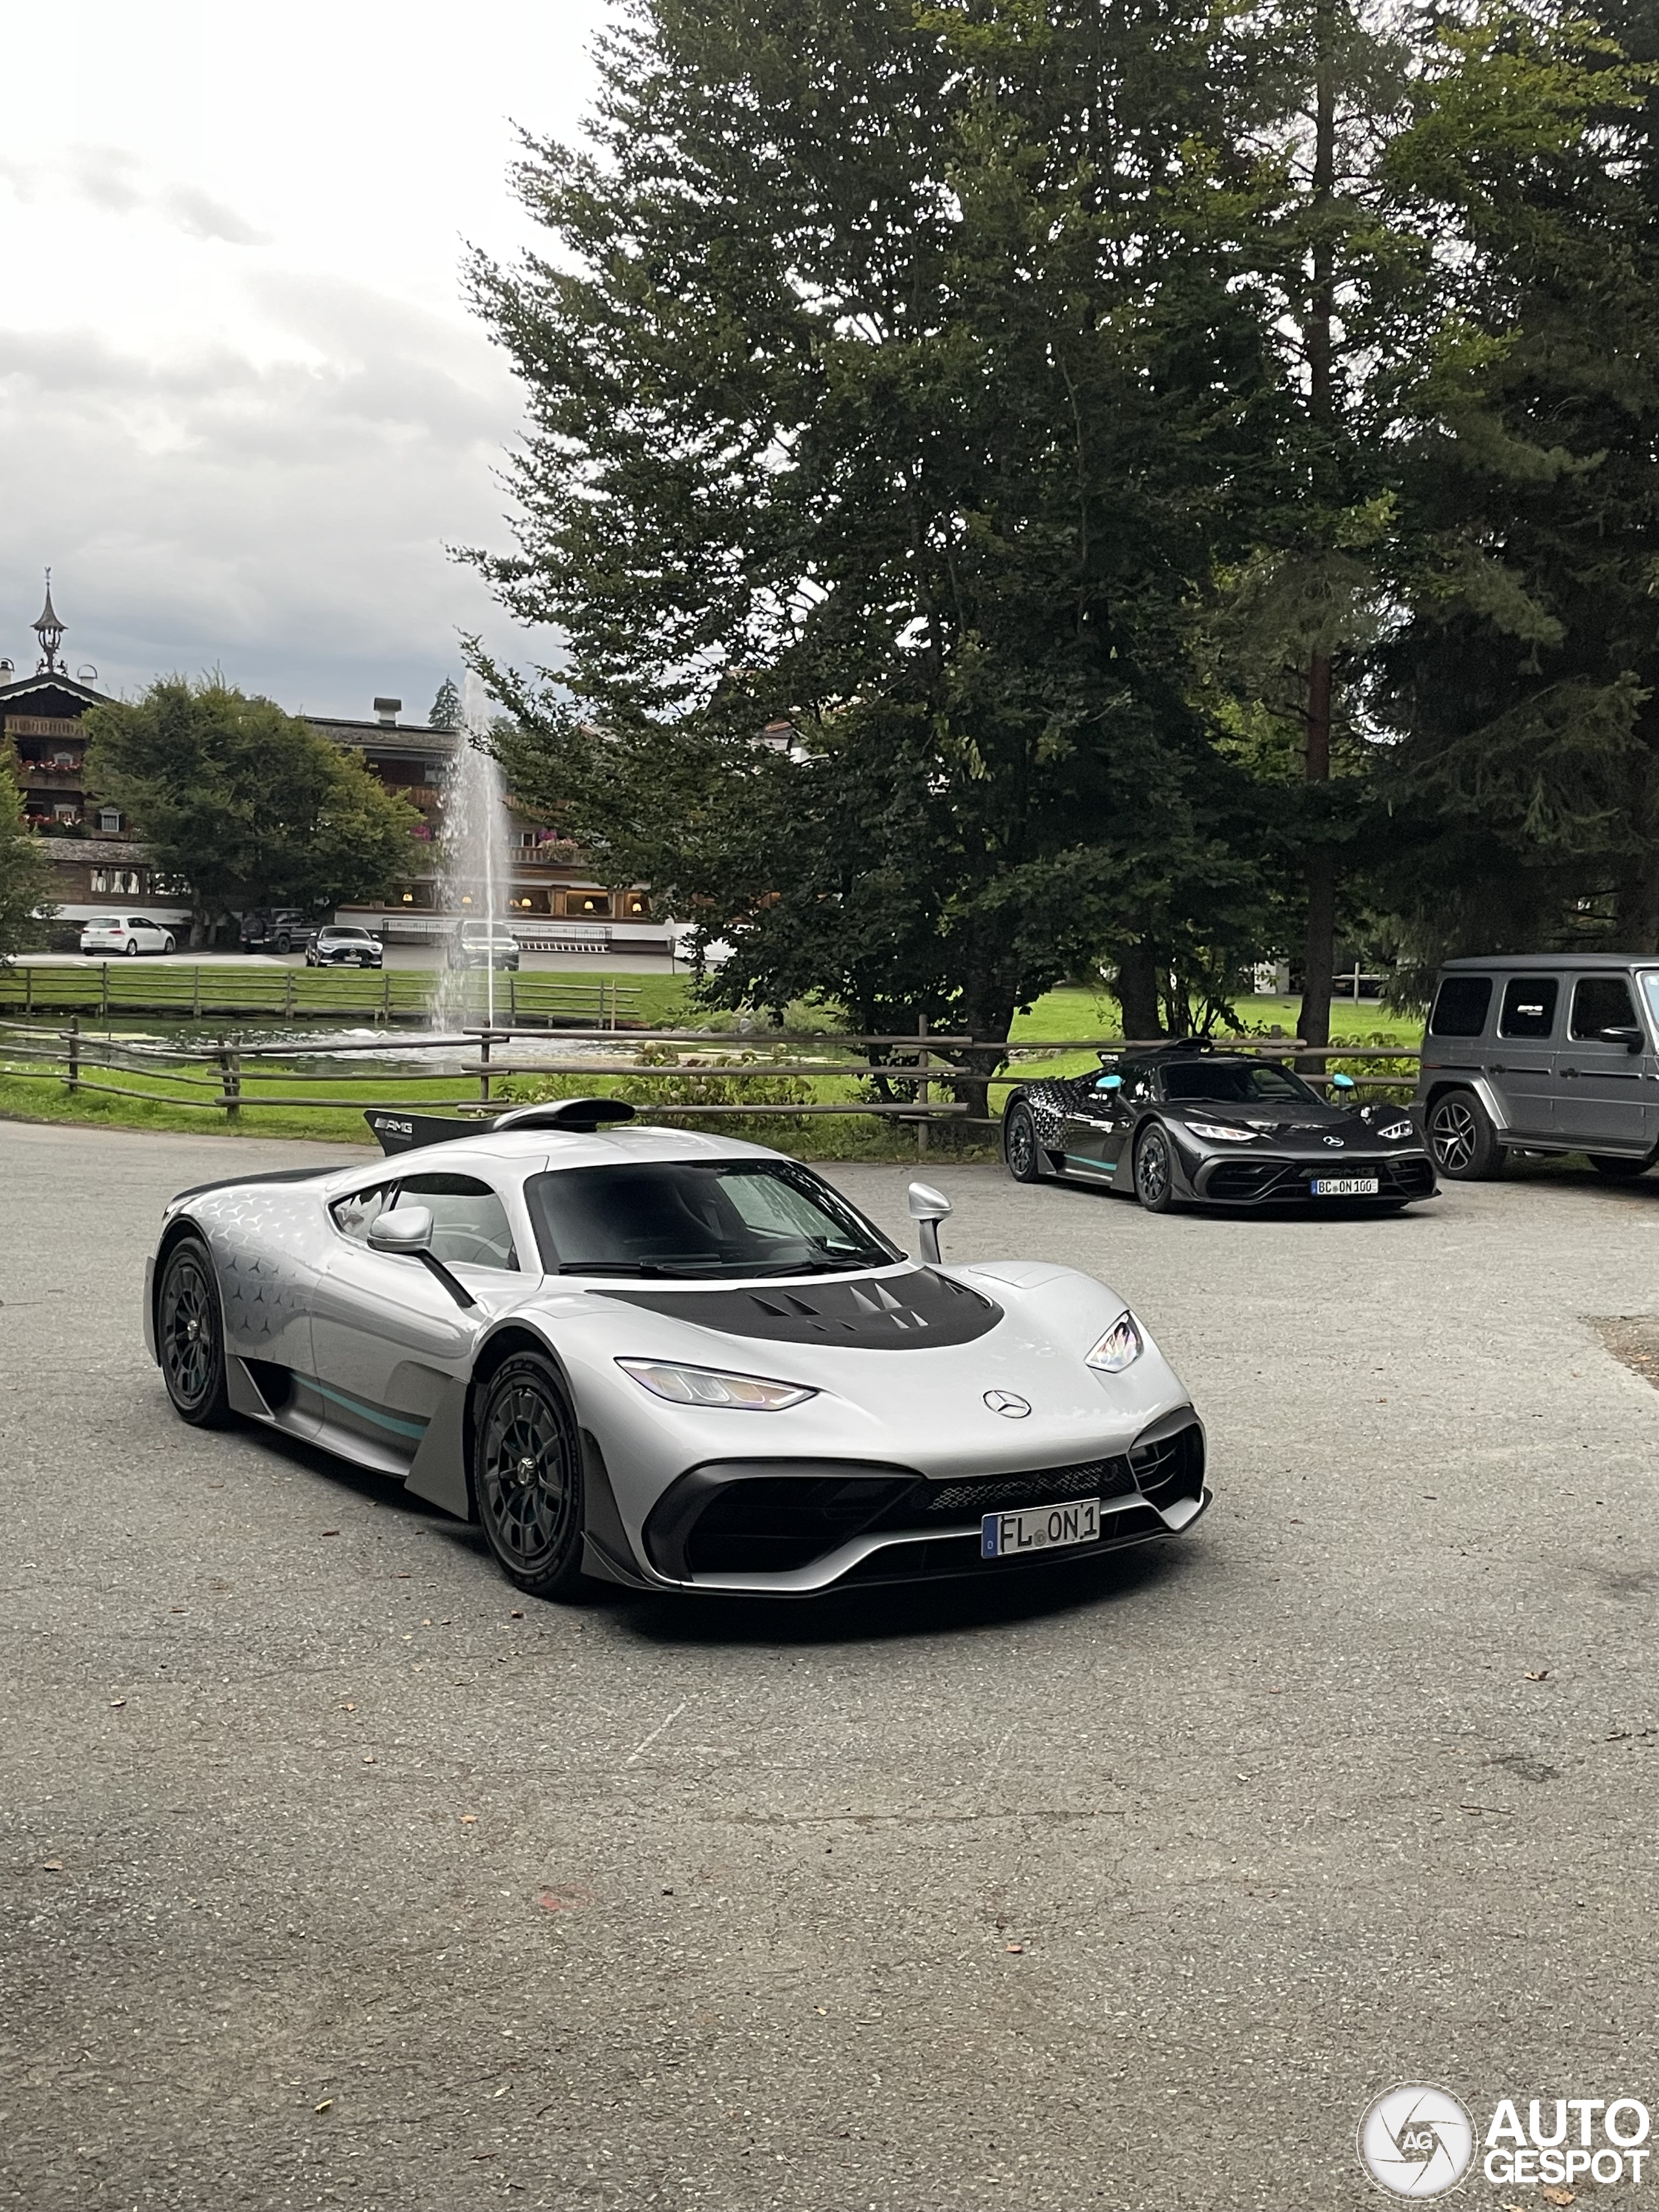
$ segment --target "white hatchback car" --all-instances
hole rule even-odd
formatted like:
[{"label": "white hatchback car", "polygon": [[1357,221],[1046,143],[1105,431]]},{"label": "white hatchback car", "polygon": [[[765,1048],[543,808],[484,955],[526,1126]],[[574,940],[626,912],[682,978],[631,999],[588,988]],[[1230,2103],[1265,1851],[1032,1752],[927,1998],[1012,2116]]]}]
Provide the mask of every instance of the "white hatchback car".
[{"label": "white hatchback car", "polygon": [[82,929],[79,945],[82,954],[106,957],[112,953],[134,957],[143,952],[171,955],[176,949],[176,938],[168,926],[143,916],[132,915],[114,915],[86,922]]}]

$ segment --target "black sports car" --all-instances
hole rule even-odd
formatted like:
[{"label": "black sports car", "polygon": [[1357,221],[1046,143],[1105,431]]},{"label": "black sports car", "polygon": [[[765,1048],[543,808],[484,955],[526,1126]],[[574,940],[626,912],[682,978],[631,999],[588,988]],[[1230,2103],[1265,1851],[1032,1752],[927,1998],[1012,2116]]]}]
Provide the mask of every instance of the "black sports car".
[{"label": "black sports car", "polygon": [[1099,1072],[1026,1084],[1011,1093],[1003,1120],[1004,1158],[1016,1180],[1029,1182],[1052,1176],[1109,1188],[1131,1185],[1143,1206],[1158,1212],[1186,1202],[1237,1206],[1308,1200],[1351,1200],[1376,1210],[1391,1210],[1437,1194],[1433,1166],[1407,1109],[1394,1104],[1355,1104],[1350,1079],[1334,1077],[1340,1097],[1328,1103],[1290,1068],[1274,1060],[1220,1051],[1190,1040],[1118,1056],[1102,1054]]}]

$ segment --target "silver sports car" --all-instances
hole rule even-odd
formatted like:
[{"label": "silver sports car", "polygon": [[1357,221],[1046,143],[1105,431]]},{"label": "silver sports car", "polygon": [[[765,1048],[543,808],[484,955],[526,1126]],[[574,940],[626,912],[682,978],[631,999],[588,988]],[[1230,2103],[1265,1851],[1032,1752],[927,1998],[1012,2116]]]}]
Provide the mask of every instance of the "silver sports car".
[{"label": "silver sports car", "polygon": [[489,1124],[371,1112],[386,1157],[378,1165],[255,1175],[184,1191],[170,1202],[145,1285],[145,1336],[178,1413],[198,1426],[261,1423],[402,1480],[412,1493],[478,1524],[506,1574],[521,1590],[557,1598],[586,1574],[638,1589],[802,1595],[858,1583],[998,1573],[1178,1534],[1206,1506],[1204,1430],[1186,1392],[1121,1297],[1091,1277],[1042,1261],[940,1262],[937,1230],[949,1203],[919,1183],[909,1193],[923,1256],[914,1262],[811,1170],[758,1146],[641,1124],[617,1101],[586,1099],[514,1109]]}]

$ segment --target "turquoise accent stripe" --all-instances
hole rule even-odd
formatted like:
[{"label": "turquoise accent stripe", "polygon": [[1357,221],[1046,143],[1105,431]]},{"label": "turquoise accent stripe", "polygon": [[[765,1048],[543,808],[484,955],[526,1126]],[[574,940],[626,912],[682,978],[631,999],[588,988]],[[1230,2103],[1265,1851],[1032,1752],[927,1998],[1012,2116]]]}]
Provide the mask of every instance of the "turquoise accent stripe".
[{"label": "turquoise accent stripe", "polygon": [[300,1380],[324,1399],[391,1432],[417,1442],[422,1438],[429,1424],[426,1419],[408,1419],[394,1416],[323,1384],[313,1377],[305,1376]]},{"label": "turquoise accent stripe", "polygon": [[1109,1163],[1084,1156],[1063,1154],[1062,1158],[1073,1164],[1081,1165],[1093,1171],[1115,1174],[1118,1163]]}]

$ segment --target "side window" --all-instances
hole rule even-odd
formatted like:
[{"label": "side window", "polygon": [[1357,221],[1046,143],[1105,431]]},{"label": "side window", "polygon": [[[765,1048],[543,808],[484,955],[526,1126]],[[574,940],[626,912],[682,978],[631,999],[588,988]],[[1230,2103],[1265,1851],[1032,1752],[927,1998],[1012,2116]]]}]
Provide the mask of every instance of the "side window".
[{"label": "side window", "polygon": [[1464,1038],[1480,1036],[1485,1029],[1492,994],[1492,982],[1490,977],[1460,975],[1444,977],[1437,994],[1428,1027],[1431,1036]]},{"label": "side window", "polygon": [[1637,1026],[1637,1016],[1627,981],[1621,975],[1583,977],[1574,985],[1570,1034],[1575,1040],[1595,1041],[1604,1028]]},{"label": "side window", "polygon": [[1553,1034],[1559,994],[1559,981],[1551,977],[1513,977],[1505,985],[1499,1021],[1499,1035],[1509,1039],[1545,1039]]},{"label": "side window", "polygon": [[456,1174],[429,1173],[405,1178],[398,1187],[399,1201],[428,1206],[434,1219],[433,1256],[444,1262],[515,1271],[519,1267],[506,1208],[496,1194],[480,1180]]},{"label": "side window", "polygon": [[356,1243],[366,1243],[369,1224],[388,1206],[396,1186],[389,1182],[348,1195],[334,1202],[330,1210],[337,1230]]}]

